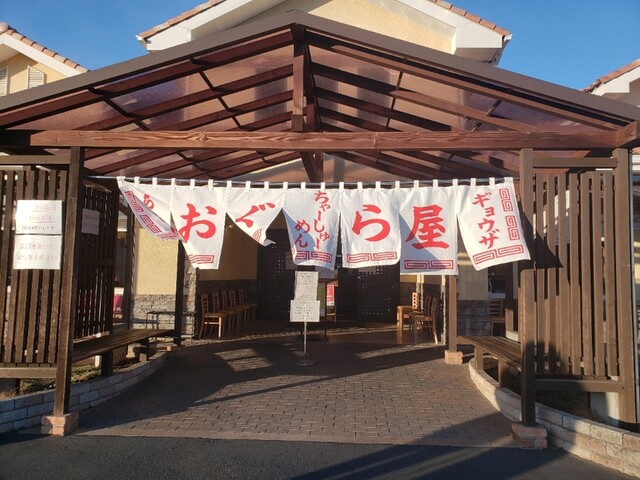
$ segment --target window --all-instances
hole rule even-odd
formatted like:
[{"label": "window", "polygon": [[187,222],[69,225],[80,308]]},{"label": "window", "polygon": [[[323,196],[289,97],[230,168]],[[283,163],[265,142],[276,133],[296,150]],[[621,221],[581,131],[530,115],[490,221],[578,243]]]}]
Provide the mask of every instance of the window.
[{"label": "window", "polygon": [[0,68],[0,96],[4,96],[8,94],[8,66],[7,66]]},{"label": "window", "polygon": [[27,88],[31,88],[45,84],[44,83],[44,73],[32,67],[28,67],[28,81]]}]

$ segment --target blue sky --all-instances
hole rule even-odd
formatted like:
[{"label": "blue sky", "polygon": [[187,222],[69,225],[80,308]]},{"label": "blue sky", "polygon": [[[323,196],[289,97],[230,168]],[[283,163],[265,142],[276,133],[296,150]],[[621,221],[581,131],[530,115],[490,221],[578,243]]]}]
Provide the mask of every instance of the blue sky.
[{"label": "blue sky", "polygon": [[[509,30],[514,37],[506,48],[499,66],[505,69],[574,88],[584,88],[598,78],[640,57],[640,42],[637,31],[640,20],[640,0],[447,0],[455,5]],[[89,68],[95,69],[145,54],[143,47],[137,42],[135,35],[204,2],[199,0],[0,0],[0,21],[5,21],[22,33],[41,44],[56,51]]]}]

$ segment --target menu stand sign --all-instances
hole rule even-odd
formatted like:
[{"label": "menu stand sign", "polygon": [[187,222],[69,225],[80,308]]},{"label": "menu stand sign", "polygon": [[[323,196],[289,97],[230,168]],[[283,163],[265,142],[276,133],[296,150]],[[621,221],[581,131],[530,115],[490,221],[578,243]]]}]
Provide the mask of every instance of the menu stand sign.
[{"label": "menu stand sign", "polygon": [[18,200],[16,209],[15,228],[15,237],[12,268],[17,270],[24,269],[46,269],[59,270],[61,265],[62,233],[62,200]]},{"label": "menu stand sign", "polygon": [[295,281],[294,298],[291,302],[290,317],[290,322],[303,322],[304,326],[303,337],[304,343],[302,360],[296,362],[297,365],[304,366],[315,365],[315,361],[308,359],[307,354],[307,322],[319,322],[320,301],[317,300],[318,278],[318,272],[296,271]]}]

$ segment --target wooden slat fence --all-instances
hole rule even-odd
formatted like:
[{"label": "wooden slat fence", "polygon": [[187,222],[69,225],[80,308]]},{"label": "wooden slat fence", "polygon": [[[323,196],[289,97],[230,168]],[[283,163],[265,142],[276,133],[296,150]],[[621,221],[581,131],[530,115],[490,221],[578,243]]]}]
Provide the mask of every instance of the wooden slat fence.
[{"label": "wooden slat fence", "polygon": [[[0,194],[3,204],[0,220],[0,294],[0,312],[4,312],[0,337],[0,367],[31,367],[40,371],[56,365],[60,317],[62,270],[16,270],[12,268],[15,212],[17,201],[25,199],[62,200],[64,213],[67,187],[67,172],[63,170],[47,170],[28,167],[16,170],[8,169],[0,170]],[[83,234],[81,247],[82,257],[80,270],[78,312],[75,325],[75,338],[83,337],[112,329],[113,282],[115,259],[115,246],[117,231],[117,193],[86,187],[85,208],[98,211],[100,215],[99,235]]]},{"label": "wooden slat fence", "polygon": [[534,169],[531,187],[534,193],[533,218],[528,220],[532,223],[535,237],[533,253],[535,313],[535,376],[540,377],[574,378],[596,380],[605,380],[620,375],[621,338],[617,302],[631,300],[622,298],[616,270],[621,267],[620,256],[626,253],[616,251],[617,224],[628,221],[619,214],[614,193],[616,185],[615,169],[586,170],[568,173]]},{"label": "wooden slat fence", "polygon": [[0,192],[2,196],[3,206],[1,222],[2,227],[0,253],[0,281],[0,311],[4,312],[0,350],[0,366],[16,366],[29,365],[44,367],[54,365],[56,361],[59,317],[61,270],[12,270],[15,210],[18,200],[29,199],[52,200],[64,200],[66,189],[67,176],[65,171],[51,171],[34,169],[16,170],[0,170]]},{"label": "wooden slat fence", "polygon": [[85,191],[85,208],[99,212],[100,218],[98,235],[83,233],[80,249],[80,265],[78,287],[78,315],[75,327],[74,338],[81,338],[101,332],[111,331],[113,316],[113,287],[115,272],[115,250],[117,238],[118,208],[118,193],[88,187]]}]

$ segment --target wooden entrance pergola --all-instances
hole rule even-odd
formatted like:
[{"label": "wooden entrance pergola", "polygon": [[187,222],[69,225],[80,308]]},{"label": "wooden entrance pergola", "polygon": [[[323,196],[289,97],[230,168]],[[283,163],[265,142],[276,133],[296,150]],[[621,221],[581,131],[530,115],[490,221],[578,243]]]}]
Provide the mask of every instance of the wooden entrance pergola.
[{"label": "wooden entrance pergola", "polygon": [[[634,323],[632,303],[630,163],[629,149],[640,145],[640,109],[293,11],[277,17],[0,99],[0,149],[4,151],[2,193],[5,199],[0,266],[0,298],[5,312],[0,353],[0,377],[57,376],[55,416],[67,414],[69,381],[74,339],[110,329],[113,255],[111,243],[100,243],[100,261],[89,259],[92,247],[80,228],[80,210],[100,196],[103,214],[113,218],[117,209],[116,175],[224,181],[279,165],[303,168],[310,182],[333,181],[327,159],[336,158],[404,179],[423,181],[511,176],[519,178],[521,207],[533,261],[520,264],[518,329],[522,359],[523,425],[535,426],[535,388],[577,389],[619,393],[620,421],[637,424]],[[64,199],[66,229],[61,272],[11,270],[12,213],[15,200],[25,198]],[[456,350],[455,300],[450,309],[449,349]],[[114,238],[116,221],[101,221],[101,238]],[[347,182],[371,178],[340,178]],[[176,302],[177,320],[182,307]]]}]

